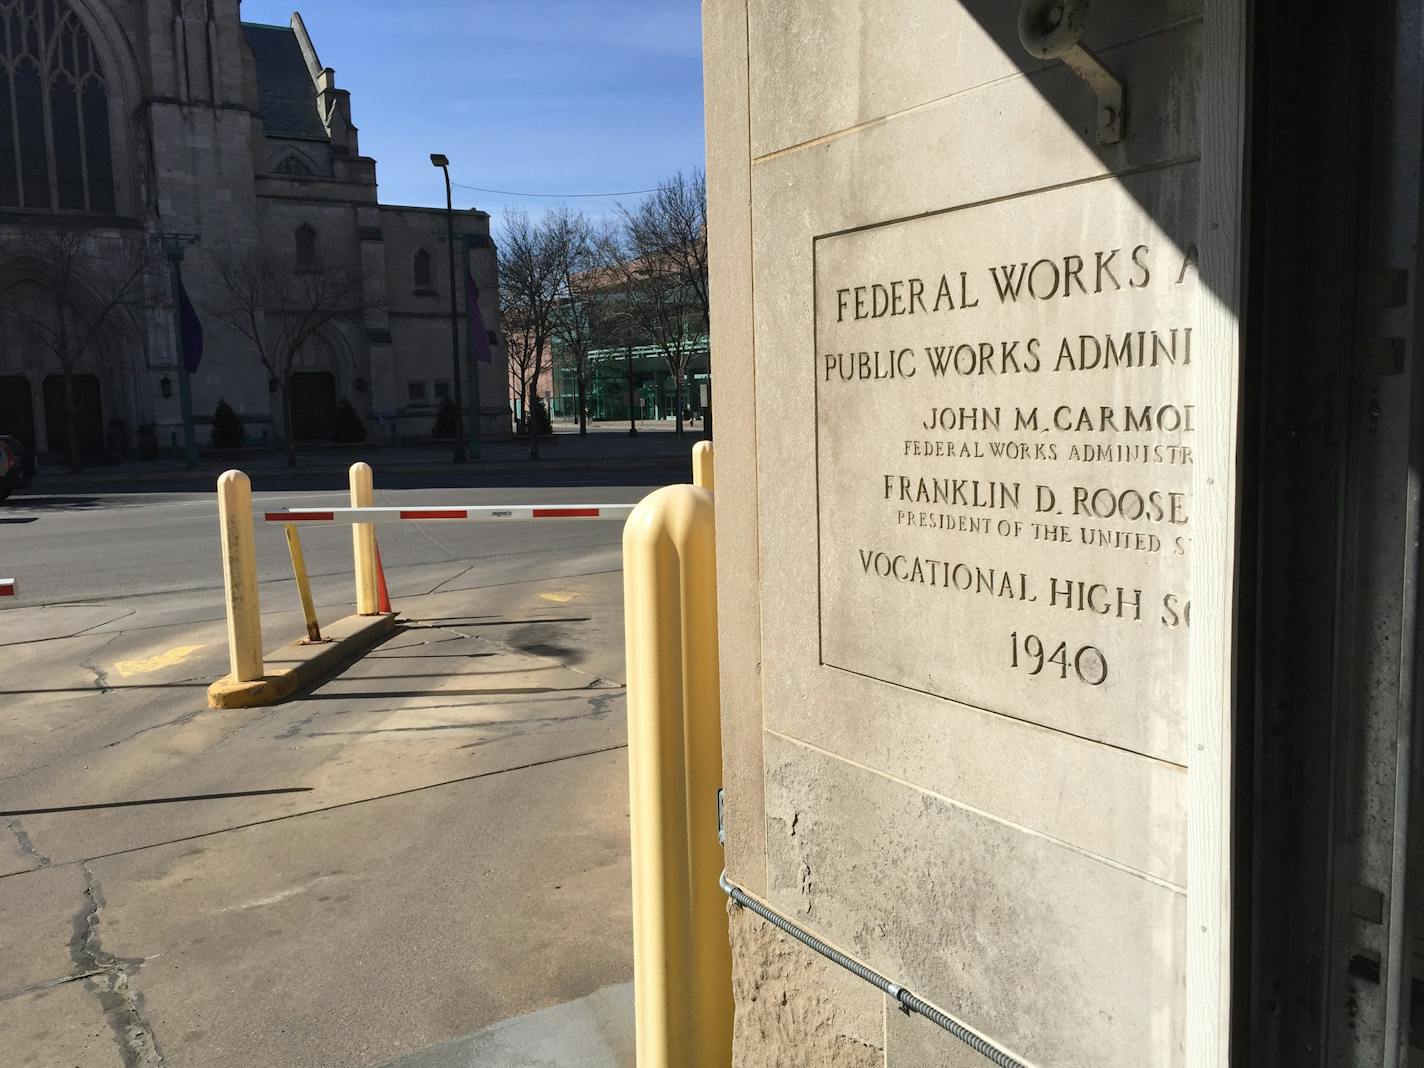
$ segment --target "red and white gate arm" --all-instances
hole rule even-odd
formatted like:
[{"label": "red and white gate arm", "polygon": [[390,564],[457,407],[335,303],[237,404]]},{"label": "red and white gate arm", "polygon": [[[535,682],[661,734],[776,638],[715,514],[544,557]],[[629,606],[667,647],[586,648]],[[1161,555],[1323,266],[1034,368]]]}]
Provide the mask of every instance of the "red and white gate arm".
[{"label": "red and white gate arm", "polygon": [[12,578],[0,578],[0,597],[11,596],[17,596],[17,591],[16,580]]},{"label": "red and white gate arm", "polygon": [[326,509],[296,509],[264,512],[265,522],[286,524],[325,523],[345,524],[414,521],[498,522],[552,519],[583,519],[626,520],[636,506],[633,502],[620,504],[564,505],[517,505],[403,508],[399,507],[341,507]]}]

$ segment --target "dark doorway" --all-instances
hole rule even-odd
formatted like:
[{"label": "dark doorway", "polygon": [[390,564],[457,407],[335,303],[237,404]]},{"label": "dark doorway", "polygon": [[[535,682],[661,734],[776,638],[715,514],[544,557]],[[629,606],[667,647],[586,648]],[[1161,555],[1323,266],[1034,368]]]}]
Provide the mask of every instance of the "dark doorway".
[{"label": "dark doorway", "polygon": [[334,375],[328,372],[294,372],[291,376],[290,391],[294,439],[303,441],[330,440],[334,430],[337,401]]},{"label": "dark doorway", "polygon": [[23,376],[0,376],[0,433],[12,435],[17,438],[32,450],[36,448],[33,405],[29,380]]},{"label": "dark doorway", "polygon": [[[106,454],[104,425],[99,383],[96,375],[74,374],[73,381],[76,421],[81,456],[85,458],[104,458]],[[67,457],[68,451],[63,376],[53,375],[44,378],[43,389],[47,432],[46,447],[49,452]]]}]

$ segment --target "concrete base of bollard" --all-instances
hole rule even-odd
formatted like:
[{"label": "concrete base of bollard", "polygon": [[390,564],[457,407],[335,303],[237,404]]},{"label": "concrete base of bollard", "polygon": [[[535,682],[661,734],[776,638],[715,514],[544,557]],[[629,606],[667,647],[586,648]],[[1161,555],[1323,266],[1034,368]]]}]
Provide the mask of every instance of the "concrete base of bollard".
[{"label": "concrete base of bollard", "polygon": [[263,678],[239,683],[226,676],[215,681],[208,689],[208,702],[210,709],[266,706],[279,703],[299,691],[322,681],[357,658],[372,645],[395,629],[395,613],[374,615],[351,615],[323,629],[327,640],[320,643],[292,642],[265,656]]}]

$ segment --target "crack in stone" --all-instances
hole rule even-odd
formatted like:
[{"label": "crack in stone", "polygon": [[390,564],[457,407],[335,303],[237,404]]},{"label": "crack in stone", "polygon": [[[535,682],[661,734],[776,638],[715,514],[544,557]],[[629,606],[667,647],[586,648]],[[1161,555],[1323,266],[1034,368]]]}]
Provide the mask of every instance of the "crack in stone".
[{"label": "crack in stone", "polygon": [[106,902],[100,885],[90,864],[87,860],[81,866],[85,881],[84,902],[74,919],[74,934],[70,944],[70,955],[79,973],[83,973],[85,988],[97,997],[103,1009],[105,1018],[117,1040],[125,1068],[162,1068],[166,1063],[154,1033],[144,1014],[142,995],[131,986],[130,977],[138,971],[144,961],[116,957],[104,950],[100,941],[101,912]]},{"label": "crack in stone", "polygon": [[35,861],[37,869],[48,866],[51,862],[51,858],[39,852],[34,846],[27,832],[23,829],[19,818],[11,818],[8,822],[9,828],[16,836],[21,854]]}]

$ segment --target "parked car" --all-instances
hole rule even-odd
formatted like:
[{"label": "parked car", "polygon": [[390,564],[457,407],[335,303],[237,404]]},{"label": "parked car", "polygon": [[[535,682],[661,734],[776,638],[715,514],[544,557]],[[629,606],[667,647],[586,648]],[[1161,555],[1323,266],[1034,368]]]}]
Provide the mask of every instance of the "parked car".
[{"label": "parked car", "polygon": [[0,442],[8,446],[16,461],[19,471],[17,486],[21,488],[27,487],[32,483],[38,472],[38,462],[36,452],[27,446],[20,440],[12,435],[0,434]]}]

